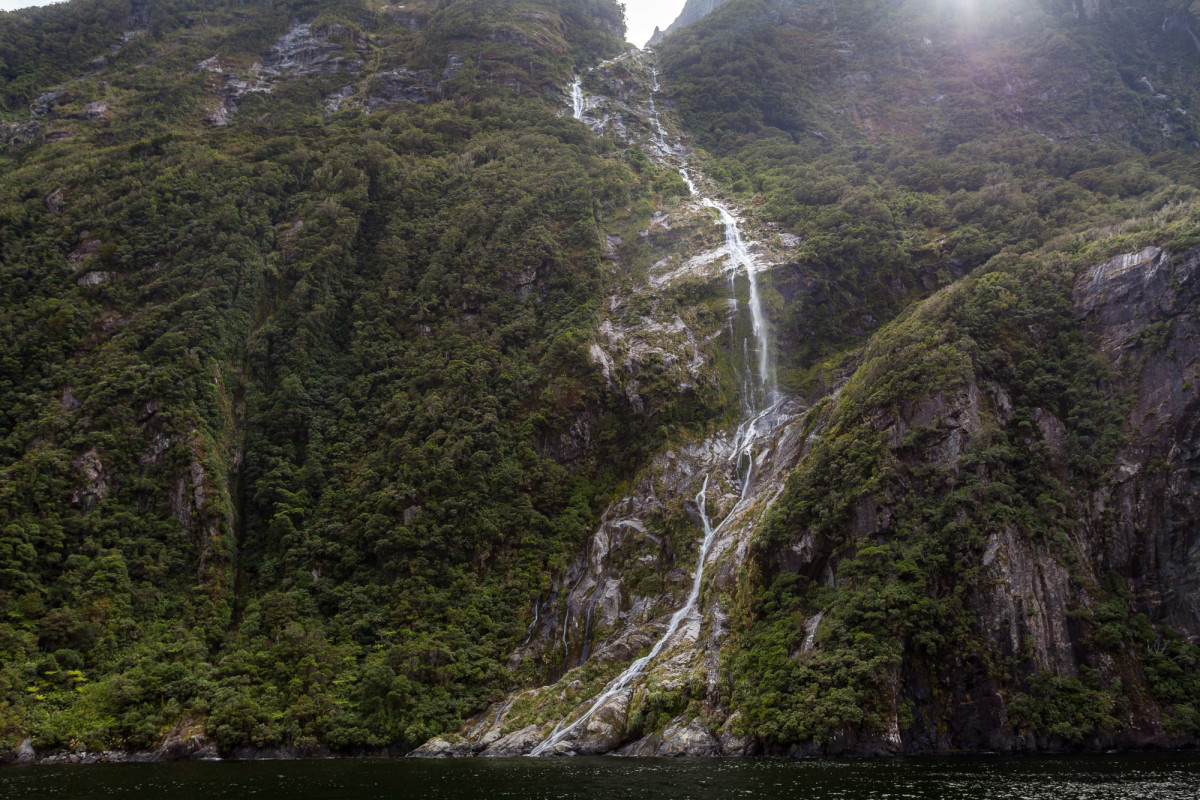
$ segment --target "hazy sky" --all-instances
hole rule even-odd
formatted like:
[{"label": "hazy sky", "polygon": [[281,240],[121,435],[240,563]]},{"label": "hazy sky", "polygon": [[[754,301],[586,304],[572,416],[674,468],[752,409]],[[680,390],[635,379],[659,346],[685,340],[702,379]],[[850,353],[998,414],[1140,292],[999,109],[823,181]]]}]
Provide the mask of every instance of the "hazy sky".
[{"label": "hazy sky", "polygon": [[[639,46],[643,46],[652,34],[655,26],[665,28],[677,17],[686,0],[624,0],[626,8],[627,32],[627,40]],[[0,10],[10,10],[37,5],[45,5],[58,0],[0,0]]]},{"label": "hazy sky", "polygon": [[678,15],[684,6],[685,0],[624,0],[626,10],[627,40],[639,46],[643,46],[652,34],[656,26],[665,29]]},{"label": "hazy sky", "polygon": [[48,5],[61,0],[0,0],[0,10],[11,10],[36,6]]}]

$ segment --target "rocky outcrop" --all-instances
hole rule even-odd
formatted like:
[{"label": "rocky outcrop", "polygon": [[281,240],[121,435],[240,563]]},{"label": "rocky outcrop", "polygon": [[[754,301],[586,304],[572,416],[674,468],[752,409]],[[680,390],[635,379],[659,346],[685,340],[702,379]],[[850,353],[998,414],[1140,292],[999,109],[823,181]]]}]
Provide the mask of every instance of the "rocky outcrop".
[{"label": "rocky outcrop", "polygon": [[[198,63],[193,70],[222,77],[221,83],[217,86],[218,104],[207,113],[206,120],[210,125],[220,127],[228,124],[242,99],[252,93],[270,94],[280,80],[294,80],[345,73],[352,75],[360,74],[365,68],[365,59],[369,46],[366,38],[361,32],[343,25],[330,25],[315,29],[311,23],[297,23],[275,42],[249,70],[243,72],[225,64],[215,55]],[[340,101],[332,104],[327,100],[327,106],[334,110],[340,107]],[[347,55],[347,45],[351,46],[354,56]]]},{"label": "rocky outcrop", "polygon": [[14,123],[0,123],[0,147],[19,147],[33,143],[40,140],[42,131],[42,123],[36,119],[30,121]]},{"label": "rocky outcrop", "polygon": [[76,283],[80,286],[96,286],[111,282],[118,277],[117,273],[101,270],[93,270],[84,273],[77,279]]},{"label": "rocky outcrop", "polygon": [[472,755],[472,748],[469,742],[459,740],[453,741],[440,737],[435,737],[407,755],[411,758],[436,759],[466,757]]},{"label": "rocky outcrop", "polygon": [[371,79],[367,89],[365,108],[369,111],[410,103],[426,103],[438,96],[439,87],[431,71],[414,71],[403,68],[398,68],[390,71],[376,74]]},{"label": "rocky outcrop", "polygon": [[94,508],[109,492],[112,482],[112,477],[101,460],[96,448],[91,448],[73,461],[72,465],[83,480],[83,484],[73,491],[71,498],[72,503],[86,509]]},{"label": "rocky outcrop", "polygon": [[1062,677],[1075,677],[1077,668],[1069,611],[1076,593],[1068,569],[1043,545],[1034,545],[1022,539],[1012,527],[1005,527],[1003,531],[990,535],[982,561],[984,595],[975,602],[980,611],[980,623],[1000,652],[1011,658],[1031,657],[1037,669]]},{"label": "rocky outcrop", "polygon": [[348,57],[345,53],[344,43],[348,43],[360,54],[366,51],[366,39],[360,32],[342,25],[330,25],[314,30],[313,24],[296,24],[276,42],[264,55],[256,70],[259,74],[272,76],[290,72],[297,76],[306,76],[318,74],[331,74],[343,71],[352,73],[362,71],[363,65],[361,58]]},{"label": "rocky outcrop", "polygon": [[15,755],[15,759],[17,763],[24,764],[29,764],[34,762],[37,757],[36,752],[33,747],[31,739],[26,738],[20,742]]},{"label": "rocky outcrop", "polygon": [[44,93],[35,98],[30,105],[30,115],[35,118],[41,117],[53,122],[54,116],[54,110],[69,96],[64,89],[56,89]]},{"label": "rocky outcrop", "polygon": [[628,756],[680,757],[709,757],[725,755],[721,742],[697,719],[687,721],[682,717],[675,720],[663,730],[631,744],[621,749],[617,754]]}]

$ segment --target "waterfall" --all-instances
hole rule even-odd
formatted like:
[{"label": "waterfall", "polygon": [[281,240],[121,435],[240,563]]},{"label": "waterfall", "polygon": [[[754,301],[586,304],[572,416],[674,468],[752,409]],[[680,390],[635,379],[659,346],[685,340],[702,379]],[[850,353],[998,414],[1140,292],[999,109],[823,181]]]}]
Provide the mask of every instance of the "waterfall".
[{"label": "waterfall", "polygon": [[[760,424],[781,406],[770,351],[770,337],[758,290],[757,275],[758,266],[741,233],[739,221],[729,208],[716,199],[701,196],[700,204],[717,212],[719,223],[724,227],[725,249],[732,263],[729,276],[731,306],[736,316],[738,306],[735,291],[735,277],[740,270],[745,272],[749,286],[748,304],[751,318],[751,337],[743,338],[741,344],[747,373],[743,380],[743,418],[737,427],[727,461],[740,483],[739,499],[715,527],[708,514],[707,493],[712,472],[706,474],[699,493],[695,498],[704,533],[689,594],[685,602],[671,617],[665,631],[646,655],[634,661],[604,688],[583,714],[568,723],[570,715],[560,721],[546,738],[534,748],[530,755],[539,757],[580,729],[608,702],[631,685],[660,654],[685,620],[697,611],[707,559],[716,536],[745,507],[755,476],[756,462],[754,446],[761,432]],[[654,96],[659,90],[657,71],[653,69],[649,107],[653,142],[659,156],[668,159],[679,155],[679,149],[671,145],[658,113]],[[678,168],[693,197],[700,194],[685,161]],[[572,86],[577,118],[582,114],[582,95],[578,79]],[[752,344],[757,356],[757,370],[751,370],[749,353]],[[732,340],[731,349],[739,344]],[[731,324],[731,339],[735,331]]]},{"label": "waterfall", "polygon": [[648,654],[634,661],[617,678],[610,682],[585,713],[563,729],[564,720],[559,723],[547,738],[534,749],[530,755],[539,756],[589,720],[609,700],[629,685],[660,652],[666,643],[697,605],[702,585],[703,565],[717,529],[713,527],[706,508],[707,502],[706,496],[710,476],[706,476],[701,489],[695,500],[698,507],[704,530],[704,537],[698,557],[698,564],[687,601],[671,618],[666,632],[654,645]]},{"label": "waterfall", "polygon": [[573,105],[573,115],[575,119],[582,120],[585,107],[584,97],[581,84],[581,78],[577,76],[575,80],[571,85],[571,93]]},{"label": "waterfall", "polygon": [[701,200],[702,204],[717,211],[725,230],[726,249],[735,263],[735,271],[739,266],[745,271],[749,287],[749,306],[752,322],[752,329],[758,355],[758,388],[764,391],[763,406],[771,405],[777,394],[777,385],[771,357],[769,333],[758,290],[757,274],[758,266],[742,237],[737,219],[727,207],[718,201],[707,197]]}]

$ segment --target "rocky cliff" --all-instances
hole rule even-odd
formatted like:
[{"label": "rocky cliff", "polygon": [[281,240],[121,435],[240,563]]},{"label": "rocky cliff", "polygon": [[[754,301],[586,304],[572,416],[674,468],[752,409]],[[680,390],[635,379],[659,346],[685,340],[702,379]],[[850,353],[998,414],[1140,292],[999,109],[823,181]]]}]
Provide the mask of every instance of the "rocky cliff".
[{"label": "rocky cliff", "polygon": [[[916,356],[926,378],[944,389],[907,391],[892,400],[862,395],[871,383],[903,380],[887,362],[910,361],[890,347],[871,355],[833,405],[831,431],[865,449],[855,457],[831,441],[814,457],[841,474],[857,462],[860,479],[837,485],[801,466],[777,517],[755,540],[757,564],[774,588],[748,604],[752,619],[743,668],[749,682],[776,636],[798,662],[787,681],[735,689],[733,705],[777,691],[792,702],[747,712],[777,744],[766,744],[771,753],[918,752],[975,749],[1010,751],[1179,745],[1193,740],[1190,691],[1197,642],[1194,593],[1197,556],[1191,433],[1197,355],[1191,341],[1198,296],[1194,277],[1200,251],[1169,253],[1154,247],[1059,273],[1031,263],[1025,275],[1056,295],[1057,324],[1048,315],[1021,334],[998,319],[987,323],[964,310],[1009,281],[999,273],[965,282],[928,300],[909,322],[933,323],[965,358],[943,373],[933,352]],[[993,360],[1014,345],[992,337],[1004,330],[1041,350],[1077,342],[1088,393],[1112,411],[1088,410],[1076,384],[1057,396],[1029,385],[1029,366],[997,370]],[[837,669],[847,656],[880,671],[867,677],[844,673],[845,687],[879,699],[875,720],[829,726],[819,696],[806,700],[802,686],[829,680],[808,671],[809,662]],[[781,748],[788,737],[823,730],[830,738]],[[773,605],[799,608],[802,621],[790,626]],[[862,634],[898,637],[893,643],[853,641]]]}]

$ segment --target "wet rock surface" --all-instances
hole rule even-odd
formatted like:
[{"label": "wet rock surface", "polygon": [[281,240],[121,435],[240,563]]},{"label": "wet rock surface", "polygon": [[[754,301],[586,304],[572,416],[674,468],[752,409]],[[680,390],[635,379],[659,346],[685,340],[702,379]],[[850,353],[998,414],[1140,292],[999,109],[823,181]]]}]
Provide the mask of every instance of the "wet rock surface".
[{"label": "wet rock surface", "polygon": [[[1200,250],[1174,254],[1151,248],[1113,258],[1081,271],[1072,296],[1078,321],[1095,333],[1102,353],[1113,361],[1118,383],[1110,391],[1131,393],[1126,444],[1119,453],[1116,480],[1092,496],[1076,495],[1081,511],[1069,542],[1074,562],[1046,542],[1037,542],[1009,525],[990,533],[979,560],[981,580],[968,599],[981,631],[998,654],[1022,662],[1029,671],[1073,681],[1086,669],[1115,677],[1115,665],[1092,652],[1074,616],[1091,602],[1085,581],[1107,569],[1127,579],[1153,622],[1169,624],[1194,640],[1200,630],[1200,545],[1195,520],[1200,518],[1200,348]],[[903,728],[897,716],[881,734],[867,734],[849,727],[829,741],[772,750],[740,733],[739,716],[723,706],[717,692],[699,715],[678,717],[658,730],[639,732],[633,718],[651,690],[669,690],[702,675],[716,687],[723,630],[720,591],[734,584],[746,540],[776,488],[824,431],[822,419],[815,419],[806,436],[795,423],[805,410],[798,406],[781,413],[749,494],[761,499],[737,513],[709,554],[705,581],[712,587],[703,611],[682,624],[641,680],[594,711],[579,731],[545,749],[545,756],[608,752],[639,756],[786,755],[886,755],[966,749],[1011,752],[1061,752],[1080,746],[1091,749],[1168,748],[1187,743],[1168,733],[1152,707],[1133,713],[1126,728],[1097,735],[1080,745],[1055,736],[1018,733],[1008,715],[1009,686],[997,683],[983,662],[966,658],[963,667],[936,686],[927,671],[905,662],[896,678],[895,693],[913,704],[913,718]],[[543,605],[539,625],[521,652],[526,656],[562,647],[570,665],[613,663],[614,669],[645,651],[665,628],[666,612],[678,605],[689,571],[673,569],[666,594],[631,592],[638,562],[665,565],[658,526],[673,504],[696,526],[696,506],[687,500],[706,474],[713,480],[709,501],[717,508],[737,507],[739,474],[721,469],[733,436],[726,434],[664,450],[627,496],[613,504],[563,584],[567,602]],[[957,391],[912,400],[871,422],[893,448],[902,447],[913,429],[927,432],[919,457],[955,471],[972,441],[1013,414],[1009,390],[1000,385],[969,383]],[[778,554],[779,567],[818,582],[831,582],[836,555],[822,538],[804,532]],[[1047,408],[1033,408],[1029,440],[1046,448],[1052,466],[1066,476],[1067,423]],[[865,541],[886,535],[892,522],[886,496],[857,504],[847,526]],[[547,709],[555,693],[565,718],[578,717],[588,704],[579,700],[577,679],[568,689],[546,688],[528,705]],[[516,748],[507,743],[496,752],[525,752],[551,732],[547,723],[521,726]],[[805,619],[800,653],[819,647],[817,636],[824,614]],[[596,368],[618,374],[620,364],[593,353]]]},{"label": "wet rock surface", "polygon": [[467,757],[473,754],[471,744],[464,741],[453,741],[440,737],[435,737],[407,755],[411,758],[420,758],[433,759]]},{"label": "wet rock surface", "polygon": [[[1093,536],[1106,545],[1097,549],[1100,565],[1126,576],[1145,600],[1151,619],[1167,622],[1194,641],[1200,641],[1200,507],[1200,250],[1171,254],[1158,247],[1119,256],[1083,272],[1075,286],[1074,299],[1077,316],[1100,335],[1102,348],[1120,373],[1127,376],[1125,389],[1135,397],[1127,417],[1131,434],[1118,456],[1116,481],[1090,498]],[[1106,528],[1110,531],[1105,538],[1095,535]]]},{"label": "wet rock surface", "polygon": [[687,722],[681,718],[674,721],[662,731],[626,746],[619,751],[618,755],[665,757],[713,757],[725,754],[722,745],[697,718]]}]

